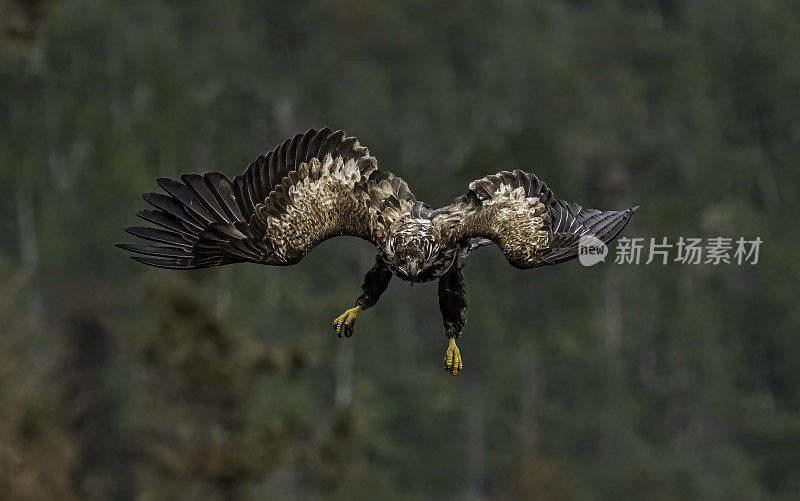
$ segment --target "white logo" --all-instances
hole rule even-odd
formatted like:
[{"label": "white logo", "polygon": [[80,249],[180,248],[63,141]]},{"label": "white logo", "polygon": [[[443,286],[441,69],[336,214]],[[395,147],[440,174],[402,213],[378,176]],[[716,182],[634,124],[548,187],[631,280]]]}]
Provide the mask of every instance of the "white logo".
[{"label": "white logo", "polygon": [[581,264],[588,267],[604,261],[608,253],[608,248],[605,243],[604,243],[593,235],[585,235],[580,237],[578,248],[578,257]]}]

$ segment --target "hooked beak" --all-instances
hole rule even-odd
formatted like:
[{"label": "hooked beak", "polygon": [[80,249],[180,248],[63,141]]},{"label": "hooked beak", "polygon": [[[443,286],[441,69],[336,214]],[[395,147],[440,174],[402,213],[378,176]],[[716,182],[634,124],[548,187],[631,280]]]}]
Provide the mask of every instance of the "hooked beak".
[{"label": "hooked beak", "polygon": [[413,264],[409,265],[409,270],[403,267],[398,267],[399,271],[400,271],[404,274],[406,278],[413,282],[416,277],[418,274],[418,270],[416,264]]}]

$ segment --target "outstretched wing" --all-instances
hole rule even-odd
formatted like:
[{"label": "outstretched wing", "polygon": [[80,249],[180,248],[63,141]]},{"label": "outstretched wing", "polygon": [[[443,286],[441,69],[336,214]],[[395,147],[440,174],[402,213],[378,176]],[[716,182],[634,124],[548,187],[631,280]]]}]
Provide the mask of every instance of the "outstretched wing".
[{"label": "outstretched wing", "polygon": [[441,229],[444,239],[450,244],[458,242],[469,243],[488,239],[500,247],[508,261],[516,267],[525,268],[560,263],[577,257],[580,237],[593,237],[605,243],[610,242],[627,224],[636,207],[621,211],[604,211],[593,209],[584,209],[578,205],[556,199],[551,190],[533,174],[518,171],[504,171],[472,182],[466,195],[457,199],[455,203],[434,212],[432,219]]},{"label": "outstretched wing", "polygon": [[377,169],[377,161],[355,138],[326,128],[299,134],[250,164],[244,173],[230,180],[221,173],[184,174],[179,181],[163,178],[157,181],[167,194],[149,193],[143,198],[156,209],[140,211],[136,214],[157,227],[127,227],[128,232],[151,242],[144,245],[119,244],[121,248],[143,255],[132,258],[147,265],[167,268],[192,269],[248,261],[274,265],[286,265],[296,263],[315,246],[328,238],[339,235],[351,235],[365,239],[380,247],[385,246],[388,228],[401,214],[409,212],[417,202],[403,180]]}]

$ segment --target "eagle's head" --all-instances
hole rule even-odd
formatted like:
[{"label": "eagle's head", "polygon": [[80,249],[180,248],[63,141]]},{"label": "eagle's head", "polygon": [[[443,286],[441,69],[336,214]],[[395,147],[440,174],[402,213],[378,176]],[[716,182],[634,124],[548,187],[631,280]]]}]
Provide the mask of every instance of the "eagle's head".
[{"label": "eagle's head", "polygon": [[447,270],[452,262],[453,253],[449,252],[443,253],[438,243],[430,223],[426,221],[407,222],[393,232],[388,241],[384,255],[385,260],[394,273],[398,277],[411,282],[424,282],[437,278]]}]

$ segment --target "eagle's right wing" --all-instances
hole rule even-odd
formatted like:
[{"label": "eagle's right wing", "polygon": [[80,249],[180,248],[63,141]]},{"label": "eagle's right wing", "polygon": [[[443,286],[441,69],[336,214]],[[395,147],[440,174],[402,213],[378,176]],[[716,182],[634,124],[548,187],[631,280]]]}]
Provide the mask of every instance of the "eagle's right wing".
[{"label": "eagle's right wing", "polygon": [[156,209],[140,211],[137,215],[158,227],[128,227],[127,232],[159,245],[118,245],[124,249],[143,255],[132,258],[147,265],[167,268],[192,269],[246,261],[275,265],[294,264],[323,240],[340,235],[348,235],[364,238],[380,248],[385,247],[390,225],[415,205],[416,200],[402,179],[378,170],[376,159],[353,137],[347,137],[342,131],[312,130],[285,141],[282,145],[251,163],[244,173],[231,180],[219,173],[182,175],[181,182],[162,178],[157,181],[167,194],[147,193],[143,198]]},{"label": "eagle's right wing", "polygon": [[480,246],[489,240],[499,246],[510,263],[518,268],[527,268],[563,262],[577,257],[581,237],[590,237],[606,243],[610,242],[627,224],[636,207],[621,211],[604,211],[593,209],[584,209],[578,205],[557,199],[546,185],[534,175],[517,170],[513,172],[505,171],[473,181],[466,195],[457,199],[455,203],[433,212],[432,219],[442,231],[445,245],[451,245],[457,242],[463,245]]}]

